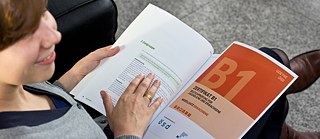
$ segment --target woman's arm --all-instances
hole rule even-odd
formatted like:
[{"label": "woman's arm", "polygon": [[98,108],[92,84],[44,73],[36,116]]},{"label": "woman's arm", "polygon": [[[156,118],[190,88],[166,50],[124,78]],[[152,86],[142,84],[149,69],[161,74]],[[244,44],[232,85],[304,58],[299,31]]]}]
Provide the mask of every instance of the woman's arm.
[{"label": "woman's arm", "polygon": [[80,60],[68,71],[61,77],[57,80],[55,84],[57,84],[65,90],[65,91],[70,92],[85,76],[98,66],[101,60],[105,58],[110,57],[116,54],[120,51],[120,48],[118,46],[113,48],[110,48],[113,46],[109,45],[111,46],[104,47],[96,50],[92,52]]}]

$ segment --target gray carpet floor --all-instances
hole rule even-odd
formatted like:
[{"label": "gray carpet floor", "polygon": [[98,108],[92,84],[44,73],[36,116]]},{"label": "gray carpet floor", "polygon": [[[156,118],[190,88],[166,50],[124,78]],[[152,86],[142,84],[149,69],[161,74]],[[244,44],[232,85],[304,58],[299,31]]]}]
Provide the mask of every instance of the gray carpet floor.
[{"label": "gray carpet floor", "polygon": [[[283,49],[287,53],[290,58],[309,50],[320,49],[320,0],[115,0],[119,11],[118,22],[119,26],[118,28],[117,37],[121,34],[140,12],[150,3],[151,3],[169,12],[190,26],[204,36],[212,45],[217,53],[222,52],[232,41],[239,41],[255,47],[275,47]],[[300,93],[287,96],[290,105],[289,112],[286,120],[289,125],[300,131],[320,131],[320,78],[308,89]]]}]

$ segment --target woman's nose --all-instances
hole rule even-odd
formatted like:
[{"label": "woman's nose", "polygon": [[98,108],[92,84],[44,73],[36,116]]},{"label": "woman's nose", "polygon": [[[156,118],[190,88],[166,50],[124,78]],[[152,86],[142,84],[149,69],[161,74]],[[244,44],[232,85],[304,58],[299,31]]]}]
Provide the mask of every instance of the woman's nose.
[{"label": "woman's nose", "polygon": [[42,43],[41,45],[46,48],[49,48],[60,42],[61,38],[61,33],[57,30],[55,29],[57,28],[48,28],[44,36],[43,37]]}]

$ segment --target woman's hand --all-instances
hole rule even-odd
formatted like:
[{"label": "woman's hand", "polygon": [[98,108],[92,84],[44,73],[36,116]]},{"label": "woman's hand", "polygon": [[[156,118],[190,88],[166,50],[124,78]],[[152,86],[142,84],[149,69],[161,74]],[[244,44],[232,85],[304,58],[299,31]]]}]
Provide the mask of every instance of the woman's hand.
[{"label": "woman's hand", "polygon": [[101,60],[105,58],[110,57],[116,54],[120,51],[120,48],[118,46],[111,49],[112,45],[105,47],[96,50],[92,52],[80,60],[67,72],[61,77],[58,80],[65,90],[69,92],[89,73],[98,66]]},{"label": "woman's hand", "polygon": [[[158,108],[162,102],[162,98],[157,98],[153,103],[149,105],[156,92],[160,85],[160,81],[156,80],[153,82],[154,74],[149,74],[145,77],[142,75],[137,76],[129,85],[125,91],[119,99],[115,107],[113,105],[110,97],[105,91],[101,91],[101,94],[106,111],[110,126],[111,129],[114,133],[115,137],[122,135],[134,135],[142,138],[144,132],[146,129],[154,113]],[[152,83],[151,87],[148,86]]]}]

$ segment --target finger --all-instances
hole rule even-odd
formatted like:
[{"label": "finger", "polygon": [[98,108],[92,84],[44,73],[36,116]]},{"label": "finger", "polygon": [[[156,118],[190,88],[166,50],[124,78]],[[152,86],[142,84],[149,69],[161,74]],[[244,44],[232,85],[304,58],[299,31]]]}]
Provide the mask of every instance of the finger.
[{"label": "finger", "polygon": [[[159,80],[155,80],[152,85],[149,89],[150,90],[146,90],[148,91],[144,94],[144,99],[145,97],[147,101],[150,102],[151,102],[153,97],[155,96],[156,92],[160,86],[160,81]],[[150,99],[149,97],[150,94]]]},{"label": "finger", "polygon": [[163,101],[164,100],[160,97],[159,97],[153,102],[155,103],[153,103],[149,106],[151,110],[152,114],[153,113],[159,108]]},{"label": "finger", "polygon": [[123,94],[124,95],[129,94],[133,94],[136,90],[138,86],[144,78],[144,75],[142,74],[140,74],[134,78],[130,83]]},{"label": "finger", "polygon": [[117,46],[113,48],[112,48],[111,44],[110,46],[101,48],[96,50],[89,55],[91,56],[93,60],[97,60],[99,61],[105,58],[113,56],[116,54],[120,51],[120,47],[118,46]]},{"label": "finger", "polygon": [[153,73],[149,73],[146,77],[139,85],[135,92],[136,94],[142,97],[143,97],[144,93],[145,94],[151,83],[154,78],[155,75]]},{"label": "finger", "polygon": [[102,90],[101,89],[100,93],[103,100],[103,102],[106,112],[106,114],[109,120],[109,116],[110,118],[113,111],[114,107],[112,103],[111,97],[108,95],[106,91]]},{"label": "finger", "polygon": [[118,46],[112,47],[112,45],[110,45],[101,49],[106,49],[104,50],[106,53],[106,57],[108,57],[112,56],[116,54],[120,51],[120,47]]}]

